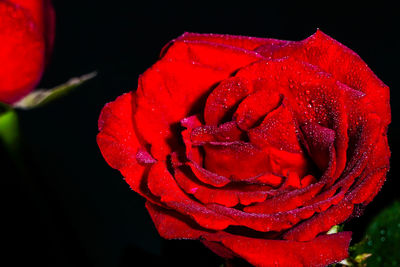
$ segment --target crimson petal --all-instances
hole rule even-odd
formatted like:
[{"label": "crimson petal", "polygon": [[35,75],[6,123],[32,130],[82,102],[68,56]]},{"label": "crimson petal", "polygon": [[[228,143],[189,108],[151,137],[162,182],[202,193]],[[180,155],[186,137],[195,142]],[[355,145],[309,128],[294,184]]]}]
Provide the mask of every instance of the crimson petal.
[{"label": "crimson petal", "polygon": [[209,209],[203,205],[193,200],[184,193],[176,183],[176,182],[172,176],[168,171],[164,162],[157,162],[156,164],[152,165],[148,177],[147,185],[151,192],[151,193],[160,198],[160,202],[168,207],[188,216],[189,216],[201,226],[209,229],[218,230],[224,229],[230,225],[236,225],[236,222],[230,218],[217,213]]},{"label": "crimson petal", "polygon": [[43,73],[45,62],[45,40],[41,27],[35,21],[32,16],[35,10],[29,10],[20,6],[12,1],[0,1],[0,15],[1,19],[0,28],[0,38],[1,42],[0,49],[0,101],[11,104],[30,92],[38,83]]},{"label": "crimson petal", "polygon": [[300,42],[290,42],[286,45],[276,46],[273,51],[267,45],[265,50],[261,47],[256,51],[270,58],[280,58],[288,56],[310,63],[333,75],[334,78],[351,87],[365,93],[368,98],[372,100],[367,110],[376,111],[385,122],[386,126],[391,121],[390,115],[389,94],[388,87],[380,80],[376,76],[362,59],[353,51],[322,32],[318,29],[315,34]]},{"label": "crimson petal", "polygon": [[302,242],[286,240],[274,240],[253,238],[235,235],[224,232],[218,232],[208,231],[187,221],[180,215],[147,202],[146,206],[161,236],[168,239],[199,239],[204,240],[205,245],[221,256],[227,258],[231,258],[237,255],[245,259],[252,264],[258,266],[273,266],[277,265],[284,266],[325,266],[340,261],[348,256],[348,248],[351,238],[351,232],[342,232],[337,234],[327,235],[322,235],[308,242]]},{"label": "crimson petal", "polygon": [[235,186],[233,185],[220,188],[216,188],[209,186],[197,181],[196,177],[193,177],[176,168],[174,176],[177,183],[183,190],[189,194],[193,195],[204,204],[214,203],[223,205],[229,207],[233,207],[239,204],[248,205],[255,202],[261,202],[271,195],[276,194],[276,192],[271,190],[272,188],[268,186],[250,185],[239,185]]},{"label": "crimson petal", "polygon": [[189,33],[185,33],[177,39],[181,40],[204,41],[226,45],[244,49],[253,50],[262,45],[281,44],[287,42],[281,40],[266,38],[262,38],[242,36],[235,35],[219,34],[209,34]]},{"label": "crimson petal", "polygon": [[320,236],[308,242],[303,242],[276,240],[261,239],[239,236],[223,232],[215,234],[209,234],[205,235],[206,240],[222,243],[226,247],[252,264],[256,266],[326,266],[333,263],[338,262],[344,259],[348,256],[348,248],[351,238],[351,232],[343,232],[336,234]]},{"label": "crimson petal", "polygon": [[101,113],[99,120],[99,133],[97,136],[97,142],[103,156],[109,165],[114,168],[120,170],[133,190],[144,196],[146,194],[141,187],[142,179],[148,164],[154,163],[154,160],[142,146],[138,138],[135,133],[134,126],[132,120],[133,106],[135,94],[131,92],[123,95],[119,97],[113,102],[106,104]]}]

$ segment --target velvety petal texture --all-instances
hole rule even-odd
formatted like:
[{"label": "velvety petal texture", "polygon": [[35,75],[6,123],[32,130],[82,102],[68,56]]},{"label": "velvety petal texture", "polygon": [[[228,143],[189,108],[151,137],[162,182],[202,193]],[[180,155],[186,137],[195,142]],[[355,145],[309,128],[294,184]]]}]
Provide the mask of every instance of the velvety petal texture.
[{"label": "velvety petal texture", "polygon": [[55,14],[50,0],[0,0],[0,85],[0,102],[11,104],[27,94],[38,84],[53,47],[55,28]]},{"label": "velvety petal texture", "polygon": [[168,239],[190,239],[199,240],[212,251],[224,258],[240,257],[256,266],[324,266],[343,260],[347,255],[352,232],[326,234],[331,227],[344,222],[372,200],[383,184],[389,167],[390,152],[387,140],[387,128],[390,121],[389,89],[353,51],[318,30],[314,35],[302,41],[290,41],[227,35],[186,33],[169,43],[163,48],[159,61],[140,76],[137,90],[121,96],[104,107],[99,120],[99,132],[97,139],[102,154],[111,167],[118,169],[132,189],[147,199],[146,206],[161,236]]}]

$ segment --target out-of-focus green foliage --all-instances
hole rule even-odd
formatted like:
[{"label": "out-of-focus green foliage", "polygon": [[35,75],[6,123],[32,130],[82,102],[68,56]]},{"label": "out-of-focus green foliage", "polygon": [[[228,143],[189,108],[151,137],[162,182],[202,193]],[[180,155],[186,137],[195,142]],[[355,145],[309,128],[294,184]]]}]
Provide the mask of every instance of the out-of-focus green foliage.
[{"label": "out-of-focus green foliage", "polygon": [[6,149],[11,156],[15,157],[18,149],[19,143],[19,132],[18,117],[14,109],[2,109],[0,112],[0,142],[2,146]]},{"label": "out-of-focus green foliage", "polygon": [[386,208],[375,217],[370,224],[367,229],[365,237],[361,242],[351,247],[350,252],[353,258],[355,258],[359,255],[372,254],[364,262],[367,267],[384,266],[400,266],[400,201],[395,201],[392,205]]}]

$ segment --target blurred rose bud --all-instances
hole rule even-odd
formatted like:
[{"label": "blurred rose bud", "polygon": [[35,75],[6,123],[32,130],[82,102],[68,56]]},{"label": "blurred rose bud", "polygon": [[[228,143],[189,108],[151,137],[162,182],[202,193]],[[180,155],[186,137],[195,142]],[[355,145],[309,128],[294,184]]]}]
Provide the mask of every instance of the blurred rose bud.
[{"label": "blurred rose bud", "polygon": [[0,102],[4,102],[10,104],[18,100],[27,94],[35,88],[40,80],[52,49],[54,40],[55,14],[50,0],[0,0]]}]

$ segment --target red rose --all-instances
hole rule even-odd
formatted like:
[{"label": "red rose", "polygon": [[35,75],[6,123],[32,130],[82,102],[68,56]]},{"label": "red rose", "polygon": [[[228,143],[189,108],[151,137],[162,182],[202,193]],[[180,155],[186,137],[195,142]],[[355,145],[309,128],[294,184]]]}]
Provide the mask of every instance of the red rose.
[{"label": "red rose", "polygon": [[54,38],[55,16],[53,8],[50,0],[0,0],[0,98],[0,102],[12,103],[19,99],[31,91],[38,83],[42,75],[46,61],[52,49]]},{"label": "red rose", "polygon": [[163,49],[160,60],[139,77],[138,91],[125,94],[105,106],[99,120],[98,144],[105,159],[114,168],[119,169],[132,189],[147,199],[146,206],[161,236],[168,239],[198,239],[213,251],[223,257],[240,257],[257,266],[324,266],[347,258],[351,232],[325,234],[331,227],[344,222],[372,200],[382,186],[389,167],[389,151],[386,132],[390,121],[389,88],[378,79],[357,54],[318,30],[314,35],[302,41],[290,41],[223,35],[186,33],[170,43]]}]

